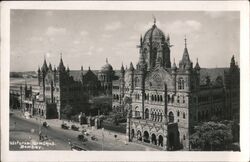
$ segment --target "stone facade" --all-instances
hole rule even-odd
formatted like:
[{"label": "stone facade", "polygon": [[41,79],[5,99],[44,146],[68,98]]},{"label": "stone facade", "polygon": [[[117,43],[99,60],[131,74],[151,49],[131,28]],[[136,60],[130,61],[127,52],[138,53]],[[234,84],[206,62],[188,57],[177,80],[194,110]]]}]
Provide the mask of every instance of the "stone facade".
[{"label": "stone facade", "polygon": [[[206,75],[204,80],[203,73],[201,79],[201,69],[197,59],[196,66],[190,59],[186,39],[183,53],[178,68],[175,62],[171,65],[170,58],[170,37],[165,35],[154,23],[153,25],[140,40],[139,51],[140,56],[136,67],[131,63],[129,69],[124,69],[123,64],[121,68],[121,75],[119,79],[113,82],[113,109],[118,112],[127,112],[127,136],[129,141],[139,141],[156,145],[165,150],[172,150],[181,149],[188,150],[190,146],[189,141],[189,137],[193,130],[193,127],[198,123],[204,121],[208,121],[212,118],[225,119],[231,119],[232,115],[239,116],[234,113],[226,117],[225,112],[230,111],[235,112],[239,112],[239,98],[235,98],[235,96],[230,94],[235,93],[239,95],[239,69],[235,62],[234,57],[232,58],[230,68],[224,69],[222,76],[216,76],[216,80],[211,80],[210,76]],[[216,73],[222,69],[215,69]],[[127,102],[129,98],[130,102]]]}]

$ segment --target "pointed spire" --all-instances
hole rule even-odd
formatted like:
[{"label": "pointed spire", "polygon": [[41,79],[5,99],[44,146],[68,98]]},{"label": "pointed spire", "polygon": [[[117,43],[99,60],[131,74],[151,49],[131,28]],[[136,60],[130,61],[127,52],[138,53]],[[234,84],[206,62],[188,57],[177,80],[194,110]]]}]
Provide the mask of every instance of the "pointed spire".
[{"label": "pointed spire", "polygon": [[187,41],[186,34],[184,40],[185,44],[185,48],[187,48]]},{"label": "pointed spire", "polygon": [[64,66],[62,57],[62,53],[60,53],[60,62],[58,68],[59,71],[64,71],[65,70],[65,66]]},{"label": "pointed spire", "polygon": [[155,26],[156,23],[156,18],[153,14],[153,20]]},{"label": "pointed spire", "polygon": [[47,72],[48,68],[45,56],[44,57],[44,61],[43,65],[41,69],[43,72]]},{"label": "pointed spire", "polygon": [[108,58],[106,58],[106,62],[108,65]]},{"label": "pointed spire", "polygon": [[195,68],[196,70],[200,70],[200,67],[198,61],[198,57],[196,63]]},{"label": "pointed spire", "polygon": [[140,37],[140,46],[142,46],[142,34]]},{"label": "pointed spire", "polygon": [[49,65],[49,69],[52,70],[52,66],[50,62]]},{"label": "pointed spire", "polygon": [[83,71],[83,66],[81,66],[81,71]]},{"label": "pointed spire", "polygon": [[130,66],[129,70],[131,71],[134,71],[134,67],[131,61]]},{"label": "pointed spire", "polygon": [[190,60],[188,51],[187,47],[187,43],[186,42],[187,41],[186,36],[185,37],[184,42],[185,40],[185,46],[183,54],[182,59],[179,64],[179,67],[188,69],[191,68],[192,68],[192,62]]},{"label": "pointed spire", "polygon": [[54,72],[56,72],[56,66],[54,64]]},{"label": "pointed spire", "polygon": [[40,67],[39,65],[38,67],[38,73],[40,73],[41,72]]},{"label": "pointed spire", "polygon": [[67,72],[69,73],[70,70],[68,64],[67,67]]},{"label": "pointed spire", "polygon": [[124,67],[122,62],[121,71],[121,73],[124,73],[125,72]]},{"label": "pointed spire", "polygon": [[231,59],[230,66],[230,67],[235,66],[235,59],[234,54]]},{"label": "pointed spire", "polygon": [[89,65],[88,70],[90,71],[91,70]]},{"label": "pointed spire", "polygon": [[175,61],[175,59],[174,57],[172,69],[176,70],[177,68]]}]

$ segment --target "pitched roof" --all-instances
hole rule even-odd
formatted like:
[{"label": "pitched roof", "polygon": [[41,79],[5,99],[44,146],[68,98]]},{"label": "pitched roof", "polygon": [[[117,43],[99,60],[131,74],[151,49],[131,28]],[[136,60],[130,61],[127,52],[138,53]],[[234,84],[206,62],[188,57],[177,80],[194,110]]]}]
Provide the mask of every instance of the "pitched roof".
[{"label": "pitched roof", "polygon": [[220,76],[221,76],[224,82],[224,71],[228,71],[230,69],[228,68],[201,68],[200,73],[200,84],[202,85],[206,84],[206,77],[209,76],[209,77],[211,81],[211,82],[215,82],[215,81],[219,75]]}]

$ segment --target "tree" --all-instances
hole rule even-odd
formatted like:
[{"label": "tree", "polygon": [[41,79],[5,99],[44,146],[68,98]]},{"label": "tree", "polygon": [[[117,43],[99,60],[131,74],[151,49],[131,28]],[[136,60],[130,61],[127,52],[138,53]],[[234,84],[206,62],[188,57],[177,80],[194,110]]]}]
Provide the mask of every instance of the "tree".
[{"label": "tree", "polygon": [[192,149],[201,150],[208,150],[212,151],[217,150],[227,150],[227,147],[231,144],[232,144],[233,137],[232,134],[231,126],[225,124],[221,122],[206,122],[199,125],[194,128],[195,129],[195,133],[192,134],[190,138],[190,143],[192,147]]},{"label": "tree", "polygon": [[73,109],[71,105],[66,105],[66,107],[65,105],[61,111],[61,114],[62,118],[70,120],[72,115],[73,115],[72,112],[73,114]]}]

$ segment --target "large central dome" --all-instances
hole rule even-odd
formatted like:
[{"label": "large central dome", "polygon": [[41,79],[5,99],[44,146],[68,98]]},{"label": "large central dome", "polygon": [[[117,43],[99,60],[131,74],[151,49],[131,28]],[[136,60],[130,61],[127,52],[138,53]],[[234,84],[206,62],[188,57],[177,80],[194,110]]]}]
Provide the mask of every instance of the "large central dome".
[{"label": "large central dome", "polygon": [[165,39],[165,36],[163,32],[154,24],[149,30],[145,33],[143,41],[144,43],[145,41],[148,42],[151,38],[152,40],[153,41],[157,40],[162,41],[160,40]]}]

